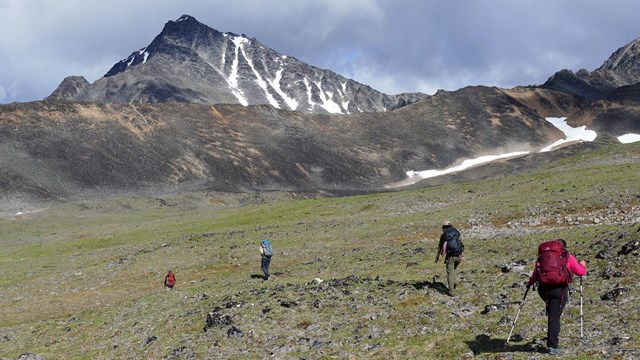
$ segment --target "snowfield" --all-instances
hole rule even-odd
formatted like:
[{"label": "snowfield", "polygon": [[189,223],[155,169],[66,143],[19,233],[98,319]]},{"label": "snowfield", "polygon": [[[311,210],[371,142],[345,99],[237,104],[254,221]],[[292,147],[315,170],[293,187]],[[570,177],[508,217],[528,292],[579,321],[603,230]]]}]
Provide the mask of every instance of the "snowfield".
[{"label": "snowfield", "polygon": [[[530,151],[524,151],[493,155],[487,155],[472,159],[465,160],[459,165],[454,166],[450,168],[438,170],[436,169],[417,171],[409,171],[406,173],[408,177],[416,182],[422,179],[431,178],[463,170],[471,167],[501,159],[525,155],[530,153]],[[557,141],[540,150],[540,152],[552,151],[562,144],[579,141],[592,141],[597,137],[597,133],[592,130],[587,130],[585,125],[574,129],[566,123],[566,118],[554,118],[550,117],[545,119],[565,133],[565,138]],[[640,141],[640,134],[626,134],[617,138],[622,143],[628,143]]]}]

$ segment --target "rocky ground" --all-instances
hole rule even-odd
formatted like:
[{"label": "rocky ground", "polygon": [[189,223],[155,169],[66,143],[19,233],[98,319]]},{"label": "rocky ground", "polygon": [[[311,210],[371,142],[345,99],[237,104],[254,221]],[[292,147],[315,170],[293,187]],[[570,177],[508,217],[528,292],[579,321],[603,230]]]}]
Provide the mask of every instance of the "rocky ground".
[{"label": "rocky ground", "polygon": [[[303,284],[284,283],[276,279],[272,285],[232,294],[218,300],[202,321],[205,334],[200,338],[214,343],[208,355],[239,359],[239,347],[247,347],[243,353],[248,357],[257,356],[251,344],[261,347],[271,358],[359,358],[358,354],[365,353],[374,358],[432,358],[423,346],[397,348],[396,342],[405,343],[419,342],[440,334],[460,331],[476,335],[452,346],[454,357],[483,359],[546,358],[544,305],[534,292],[529,293],[509,345],[505,341],[515,317],[525,288],[524,283],[532,267],[532,259],[519,259],[497,268],[463,270],[461,275],[464,292],[452,298],[447,294],[444,276],[422,281],[400,281],[379,276],[371,277],[348,276],[328,279],[316,278]],[[563,318],[562,353],[565,358],[595,358],[634,359],[640,356],[638,329],[630,329],[637,320],[638,285],[633,278],[639,269],[640,227],[634,223],[603,232],[576,256],[589,262],[590,274],[583,281],[583,337],[579,337],[580,283],[576,280],[571,288],[571,299]],[[407,271],[419,271],[419,264],[429,251],[422,247],[406,247],[394,253],[418,260],[406,262]],[[497,291],[487,280],[502,276],[509,276],[518,281]],[[270,335],[255,329],[264,325],[276,328],[290,327],[285,333],[278,332],[273,342]],[[174,350],[169,358],[188,357],[190,339]],[[474,293],[487,291],[484,301],[479,301]],[[197,301],[212,302],[209,295],[203,294]],[[341,309],[336,317],[335,308]],[[396,349],[387,351],[389,345]]]},{"label": "rocky ground", "polygon": [[[251,196],[209,193],[157,198],[122,198],[64,204],[38,212],[0,218],[3,273],[0,305],[4,310],[0,325],[0,359],[15,359],[22,355],[47,359],[360,359],[529,359],[544,358],[546,326],[543,303],[533,291],[527,295],[509,344],[505,344],[525,291],[525,283],[533,267],[538,242],[564,237],[577,258],[587,260],[589,273],[583,280],[583,337],[580,337],[580,281],[573,281],[570,302],[562,318],[561,349],[565,359],[634,359],[640,357],[638,318],[638,277],[640,273],[640,185],[635,150],[621,161],[596,161],[592,157],[553,164],[542,170],[478,182],[466,182],[398,192],[339,198],[327,198],[278,193]],[[462,231],[467,253],[454,298],[446,293],[444,264],[433,262],[442,219],[450,220]],[[259,268],[258,242],[269,237],[275,245],[271,279],[264,281]],[[171,291],[162,288],[162,279],[169,268],[177,274],[177,286]],[[618,157],[619,151],[603,152],[597,158]]]}]

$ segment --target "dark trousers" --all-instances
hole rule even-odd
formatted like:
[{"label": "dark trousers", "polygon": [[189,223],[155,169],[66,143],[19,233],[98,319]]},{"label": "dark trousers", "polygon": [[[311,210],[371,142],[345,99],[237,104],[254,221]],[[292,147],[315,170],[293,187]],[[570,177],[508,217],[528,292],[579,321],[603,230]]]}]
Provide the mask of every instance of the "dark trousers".
[{"label": "dark trousers", "polygon": [[271,257],[263,256],[262,255],[261,264],[261,268],[266,277],[270,276],[269,275],[269,268],[271,260]]},{"label": "dark trousers", "polygon": [[561,326],[560,320],[563,310],[568,299],[568,287],[549,288],[542,286],[538,286],[538,292],[540,296],[546,303],[546,311],[548,319],[547,342],[547,347],[557,349],[559,344],[559,337]]}]

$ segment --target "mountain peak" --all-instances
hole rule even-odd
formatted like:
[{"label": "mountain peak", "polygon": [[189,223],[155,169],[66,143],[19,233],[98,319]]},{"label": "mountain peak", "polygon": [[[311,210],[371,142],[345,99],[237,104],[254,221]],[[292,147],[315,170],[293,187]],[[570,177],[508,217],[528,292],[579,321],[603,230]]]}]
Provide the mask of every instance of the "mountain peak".
[{"label": "mountain peak", "polygon": [[640,38],[638,38],[623,47],[620,48],[615,52],[611,56],[597,71],[610,71],[615,73],[628,83],[620,85],[630,85],[637,82],[640,78]]},{"label": "mountain peak", "polygon": [[182,15],[181,17],[176,20],[176,22],[187,21],[197,21],[193,16],[187,15]]},{"label": "mountain peak", "polygon": [[178,30],[180,31],[189,30],[193,30],[199,28],[205,28],[211,30],[213,30],[206,25],[200,22],[194,17],[190,15],[183,15],[174,21],[169,21],[166,23],[162,33]]},{"label": "mountain peak", "polygon": [[254,38],[229,32],[223,33],[197,21],[193,16],[183,15],[175,21],[167,21],[162,30],[149,45],[138,50],[116,63],[102,78],[67,95],[68,100],[117,103],[146,103],[174,101],[211,104],[226,103],[248,105],[269,105],[277,108],[312,113],[337,113],[344,114],[368,112],[389,111],[427,97],[422,93],[387,95],[328,70],[318,68],[291,57],[280,54],[264,45]]},{"label": "mountain peak", "polygon": [[635,84],[640,82],[640,38],[638,38],[615,51],[600,67],[592,72],[582,69],[575,73],[572,71],[564,69],[559,71],[547,80],[543,87],[562,91],[582,97],[595,100],[604,98],[614,90],[620,87]]}]

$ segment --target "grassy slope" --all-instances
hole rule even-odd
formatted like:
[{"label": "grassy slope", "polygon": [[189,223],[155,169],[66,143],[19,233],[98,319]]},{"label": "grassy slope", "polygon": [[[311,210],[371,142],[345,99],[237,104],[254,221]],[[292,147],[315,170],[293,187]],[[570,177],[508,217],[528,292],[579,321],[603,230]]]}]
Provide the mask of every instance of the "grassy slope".
[{"label": "grassy slope", "polygon": [[[572,252],[590,261],[585,291],[585,341],[577,338],[579,311],[577,296],[564,315],[561,344],[572,358],[592,358],[606,353],[615,358],[638,355],[639,329],[624,323],[638,321],[637,300],[638,255],[615,256],[624,243],[640,239],[637,223],[609,224],[608,217],[640,213],[640,144],[611,147],[555,163],[542,169],[512,177],[399,192],[340,198],[296,199],[277,193],[238,202],[231,196],[211,193],[159,199],[133,198],[65,204],[32,215],[0,219],[2,247],[0,289],[0,357],[13,358],[26,351],[42,354],[46,359],[169,358],[210,357],[260,359],[267,353],[279,358],[458,358],[475,354],[476,358],[492,358],[503,353],[519,360],[536,356],[546,330],[542,302],[531,293],[516,327],[517,340],[505,349],[504,343],[535,256],[536,243],[555,237],[567,238]],[[458,296],[451,299],[440,291],[445,276],[444,265],[433,263],[442,220],[449,219],[463,232],[468,262],[463,265]],[[272,263],[273,278],[266,282],[260,280],[258,245],[261,238],[271,238],[277,251]],[[244,334],[242,338],[227,337],[228,325],[203,331],[207,314],[218,306]],[[603,302],[599,296],[618,286],[632,289],[612,302]],[[176,271],[178,284],[174,291],[163,290],[162,281],[168,269]],[[502,273],[502,265],[519,260],[527,260],[526,270]],[[507,304],[506,309],[480,314],[486,304]],[[598,275],[607,269],[624,275],[605,279]],[[596,259],[596,253],[611,247],[610,259]],[[294,307],[283,307],[282,302],[296,302]],[[596,215],[603,221],[594,224]]]}]

